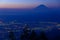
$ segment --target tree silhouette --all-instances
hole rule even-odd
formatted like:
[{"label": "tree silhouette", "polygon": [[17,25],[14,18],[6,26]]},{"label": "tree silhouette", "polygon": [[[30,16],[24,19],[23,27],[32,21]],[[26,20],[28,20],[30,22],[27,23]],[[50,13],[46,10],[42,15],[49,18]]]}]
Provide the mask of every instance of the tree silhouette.
[{"label": "tree silhouette", "polygon": [[39,36],[38,40],[48,40],[44,32],[43,30]]},{"label": "tree silhouette", "polygon": [[35,31],[33,29],[31,33],[31,34],[29,38],[31,39],[29,40],[37,40],[37,35]]},{"label": "tree silhouette", "polygon": [[56,30],[56,34],[54,35],[56,35],[54,39],[55,40],[60,40],[60,30]]},{"label": "tree silhouette", "polygon": [[60,40],[60,35],[58,36],[56,36],[55,40]]},{"label": "tree silhouette", "polygon": [[14,33],[12,32],[14,31],[10,31],[9,34],[9,40],[16,40],[15,37]]},{"label": "tree silhouette", "polygon": [[26,25],[24,29],[23,28],[23,33],[22,33],[20,38],[22,39],[20,40],[29,40],[29,33],[30,31],[27,25]]}]

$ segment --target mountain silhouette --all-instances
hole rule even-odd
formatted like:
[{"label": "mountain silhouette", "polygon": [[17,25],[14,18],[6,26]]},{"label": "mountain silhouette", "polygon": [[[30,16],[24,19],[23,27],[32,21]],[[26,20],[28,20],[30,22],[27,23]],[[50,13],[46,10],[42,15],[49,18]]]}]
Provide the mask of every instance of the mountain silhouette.
[{"label": "mountain silhouette", "polygon": [[50,9],[46,6],[44,5],[40,5],[38,6],[33,10],[43,12],[48,12],[49,10]]},{"label": "mountain silhouette", "polygon": [[48,9],[49,8],[44,5],[40,5],[35,8],[36,9],[42,9],[40,10],[44,9]]}]

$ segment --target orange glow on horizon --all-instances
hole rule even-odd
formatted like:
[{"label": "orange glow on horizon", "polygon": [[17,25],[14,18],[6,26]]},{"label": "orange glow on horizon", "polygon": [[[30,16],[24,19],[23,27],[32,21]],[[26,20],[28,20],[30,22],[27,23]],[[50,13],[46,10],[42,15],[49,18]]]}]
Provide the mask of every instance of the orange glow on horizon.
[{"label": "orange glow on horizon", "polygon": [[0,4],[0,8],[34,8],[35,5],[31,5],[23,4]]},{"label": "orange glow on horizon", "polygon": [[[34,8],[38,6],[39,5],[41,4],[37,3],[35,4],[0,4],[0,8]],[[46,5],[48,7],[52,8],[59,7],[59,5],[55,4],[56,5],[52,4],[43,4]]]}]

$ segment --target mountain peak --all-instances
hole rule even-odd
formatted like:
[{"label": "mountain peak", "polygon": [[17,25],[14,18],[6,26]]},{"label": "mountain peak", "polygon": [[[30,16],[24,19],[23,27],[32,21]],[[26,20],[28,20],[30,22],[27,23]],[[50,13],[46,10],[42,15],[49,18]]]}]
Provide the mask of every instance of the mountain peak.
[{"label": "mountain peak", "polygon": [[40,5],[38,6],[33,10],[40,12],[48,12],[49,10],[50,9],[46,6],[44,5]]},{"label": "mountain peak", "polygon": [[36,9],[46,9],[49,8],[44,5],[38,5],[40,6],[36,7]]},{"label": "mountain peak", "polygon": [[41,7],[46,7],[46,6],[42,4],[42,5],[37,6],[40,7],[43,6]]}]

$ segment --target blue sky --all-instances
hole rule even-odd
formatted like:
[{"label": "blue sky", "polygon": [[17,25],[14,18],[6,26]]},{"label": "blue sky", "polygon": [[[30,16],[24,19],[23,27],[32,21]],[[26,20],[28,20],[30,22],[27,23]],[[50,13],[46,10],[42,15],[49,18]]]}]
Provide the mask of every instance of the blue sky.
[{"label": "blue sky", "polygon": [[14,8],[12,7],[16,8],[20,8],[18,7],[23,8],[27,8],[27,7],[29,8],[32,7],[30,8],[34,7],[39,6],[37,5],[43,4],[47,6],[48,6],[52,7],[50,6],[56,7],[54,6],[58,7],[60,3],[60,0],[0,0],[0,8],[8,8],[6,7],[11,8],[9,7]]}]

